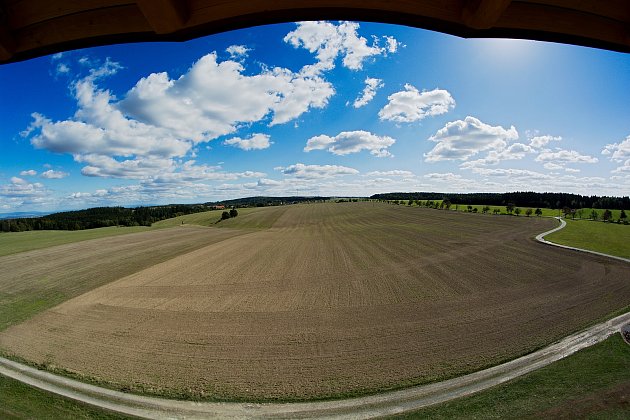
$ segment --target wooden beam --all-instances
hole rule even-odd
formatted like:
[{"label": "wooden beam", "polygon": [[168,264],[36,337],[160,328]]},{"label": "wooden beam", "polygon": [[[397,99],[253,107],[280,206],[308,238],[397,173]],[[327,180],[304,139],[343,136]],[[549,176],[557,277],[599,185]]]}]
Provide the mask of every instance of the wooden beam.
[{"label": "wooden beam", "polygon": [[467,0],[462,9],[462,19],[465,25],[474,29],[488,29],[494,27],[499,20],[501,16],[510,4],[512,0]]},{"label": "wooden beam", "polygon": [[0,61],[7,61],[13,56],[15,49],[15,42],[12,36],[6,28],[0,25]]},{"label": "wooden beam", "polygon": [[188,18],[188,6],[186,0],[135,0],[138,6],[150,25],[154,30],[156,34],[166,34],[175,32],[183,27]]}]

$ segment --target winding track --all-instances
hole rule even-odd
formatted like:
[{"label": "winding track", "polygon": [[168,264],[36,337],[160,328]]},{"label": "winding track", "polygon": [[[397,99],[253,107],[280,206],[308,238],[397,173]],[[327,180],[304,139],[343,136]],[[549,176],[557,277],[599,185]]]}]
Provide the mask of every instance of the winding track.
[{"label": "winding track", "polygon": [[[368,418],[405,412],[468,395],[507,381],[547,365],[579,350],[602,341],[619,330],[622,326],[630,321],[630,312],[596,325],[582,332],[571,335],[551,345],[528,355],[494,367],[449,380],[371,396],[334,401],[277,404],[215,403],[182,401],[128,394],[91,385],[36,369],[0,357],[0,374],[47,391],[105,409],[134,416],[159,419],[220,417],[225,418],[353,418]],[[537,240],[544,243],[556,245],[543,239],[545,235],[564,227],[566,223],[560,219],[560,227],[537,236]],[[558,245],[565,248],[584,250]]]}]

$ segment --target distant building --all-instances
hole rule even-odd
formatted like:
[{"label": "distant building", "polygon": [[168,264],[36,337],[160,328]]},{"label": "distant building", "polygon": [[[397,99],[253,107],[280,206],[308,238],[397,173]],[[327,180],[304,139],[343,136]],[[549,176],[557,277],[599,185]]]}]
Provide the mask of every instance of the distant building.
[{"label": "distant building", "polygon": [[225,209],[225,206],[223,205],[214,205],[212,208],[215,210],[221,210]]}]

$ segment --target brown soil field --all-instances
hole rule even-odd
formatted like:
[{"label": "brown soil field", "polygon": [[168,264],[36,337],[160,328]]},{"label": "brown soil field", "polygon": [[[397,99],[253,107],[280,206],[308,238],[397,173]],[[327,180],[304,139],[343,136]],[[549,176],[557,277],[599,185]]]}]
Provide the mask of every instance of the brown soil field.
[{"label": "brown soil field", "polygon": [[170,259],[174,257],[216,242],[245,233],[241,231],[225,229],[221,230],[187,226],[168,229],[121,235],[73,243],[0,257],[0,331],[35,314],[104,284]]},{"label": "brown soil field", "polygon": [[70,300],[0,333],[0,348],[29,361],[58,368],[120,388],[157,393],[169,396],[210,399],[285,400],[349,396],[438,380],[492,365],[531,351],[581,328],[630,304],[630,267],[626,263],[536,243],[532,237],[554,226],[556,220],[471,214],[368,203],[330,203],[288,206],[269,229],[226,238],[109,283]]}]

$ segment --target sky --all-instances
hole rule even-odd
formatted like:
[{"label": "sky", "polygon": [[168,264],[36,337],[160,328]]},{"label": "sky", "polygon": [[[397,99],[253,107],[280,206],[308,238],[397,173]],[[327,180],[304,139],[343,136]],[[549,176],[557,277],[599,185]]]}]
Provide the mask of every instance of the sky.
[{"label": "sky", "polygon": [[23,211],[54,211],[117,205],[128,206],[204,202],[259,195],[280,196],[304,195],[359,196],[398,191],[473,192],[531,191],[624,196],[630,195],[630,55],[576,46],[521,40],[465,39],[429,31],[394,25],[332,21],[279,24],[228,32],[179,43],[136,43],[77,50],[0,66],[0,213]]}]

